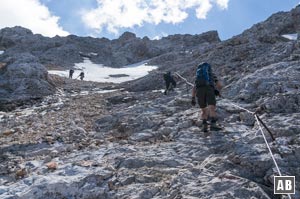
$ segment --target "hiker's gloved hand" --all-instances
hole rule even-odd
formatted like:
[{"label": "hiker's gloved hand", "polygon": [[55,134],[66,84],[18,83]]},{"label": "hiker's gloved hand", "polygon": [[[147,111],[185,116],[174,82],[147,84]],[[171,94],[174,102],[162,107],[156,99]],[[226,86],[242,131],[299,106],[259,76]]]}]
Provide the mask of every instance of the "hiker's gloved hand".
[{"label": "hiker's gloved hand", "polygon": [[196,104],[196,102],[195,97],[192,97],[192,101],[191,102],[192,106],[195,106]]},{"label": "hiker's gloved hand", "polygon": [[215,96],[220,96],[220,92],[216,89],[214,90]]}]

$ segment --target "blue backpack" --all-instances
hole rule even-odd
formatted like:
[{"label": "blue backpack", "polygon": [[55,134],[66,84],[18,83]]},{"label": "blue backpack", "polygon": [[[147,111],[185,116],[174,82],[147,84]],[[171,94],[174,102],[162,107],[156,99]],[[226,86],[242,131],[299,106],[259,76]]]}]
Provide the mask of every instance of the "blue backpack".
[{"label": "blue backpack", "polygon": [[210,73],[209,75],[211,68],[210,68],[211,66],[207,63],[203,63],[199,65],[196,72],[196,78],[195,83],[197,88],[200,87],[210,85],[211,80],[210,77]]}]

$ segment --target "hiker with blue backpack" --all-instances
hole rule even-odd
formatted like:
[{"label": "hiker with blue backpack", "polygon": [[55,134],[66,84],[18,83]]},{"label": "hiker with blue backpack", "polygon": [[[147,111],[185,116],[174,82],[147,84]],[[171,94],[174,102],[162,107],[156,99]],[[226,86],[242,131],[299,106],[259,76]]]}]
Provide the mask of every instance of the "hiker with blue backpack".
[{"label": "hiker with blue backpack", "polygon": [[203,126],[203,130],[204,132],[208,132],[208,125],[207,121],[210,116],[211,121],[210,122],[210,131],[217,131],[222,129],[216,124],[217,120],[216,111],[216,95],[220,95],[220,93],[216,87],[220,87],[220,84],[219,84],[217,79],[213,72],[210,64],[206,63],[202,63],[198,65],[196,73],[196,78],[194,86],[192,92],[192,105],[195,106],[196,104],[196,98],[197,96],[197,100],[202,112],[201,117]]}]

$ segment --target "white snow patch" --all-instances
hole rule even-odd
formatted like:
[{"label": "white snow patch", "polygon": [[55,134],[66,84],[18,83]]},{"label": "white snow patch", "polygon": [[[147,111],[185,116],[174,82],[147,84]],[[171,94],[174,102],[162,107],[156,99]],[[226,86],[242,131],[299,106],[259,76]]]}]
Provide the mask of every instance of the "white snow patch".
[{"label": "white snow patch", "polygon": [[4,53],[4,51],[0,51],[0,55]]},{"label": "white snow patch", "polygon": [[298,34],[296,33],[294,34],[287,34],[281,35],[281,36],[290,40],[297,40],[297,38]]},{"label": "white snow patch", "polygon": [[164,93],[165,90],[163,89],[159,89],[161,90],[153,90],[151,91],[155,93],[158,92]]},{"label": "white snow patch", "polygon": [[97,53],[92,52],[88,54],[91,56],[97,56],[99,54]]},{"label": "white snow patch", "polygon": [[69,73],[69,71],[55,70],[48,70],[49,73],[52,74],[58,75],[64,77],[68,77]]},{"label": "white snow patch", "polygon": [[[76,69],[73,75],[74,78],[78,78],[80,72],[83,70],[85,74],[85,76],[84,80],[88,81],[103,82],[121,83],[127,81],[133,80],[142,77],[146,75],[151,71],[157,68],[157,66],[152,66],[148,65],[147,66],[145,61],[140,63],[130,65],[120,68],[115,68],[104,66],[101,64],[97,64],[93,63],[90,59],[86,58],[85,57],[84,62],[80,63],[76,63],[74,68]],[[66,77],[68,77],[69,72],[68,70],[64,71],[52,70],[47,71],[51,74],[54,74]],[[114,75],[119,75],[121,76],[119,77],[114,77]]]},{"label": "white snow patch", "polygon": [[110,90],[102,90],[88,91],[82,91],[79,93],[72,94],[71,96],[73,96],[73,97],[78,95],[83,96],[96,93],[101,94],[109,93],[114,92],[119,90],[121,89],[112,89]]},{"label": "white snow patch", "polygon": [[111,90],[104,90],[96,91],[95,93],[103,94],[108,93],[114,92],[120,90],[118,89],[113,89]]},{"label": "white snow patch", "polygon": [[1,123],[4,119],[6,115],[6,113],[5,112],[1,112],[0,110],[0,121]]}]

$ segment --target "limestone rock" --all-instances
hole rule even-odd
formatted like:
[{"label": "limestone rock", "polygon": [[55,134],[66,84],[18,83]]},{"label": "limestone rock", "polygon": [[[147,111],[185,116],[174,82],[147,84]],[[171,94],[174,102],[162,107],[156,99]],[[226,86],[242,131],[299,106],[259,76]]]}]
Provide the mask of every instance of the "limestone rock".
[{"label": "limestone rock", "polygon": [[1,84],[0,93],[1,93],[0,100],[1,101],[0,110],[8,110],[10,104],[18,104],[23,103],[32,99],[36,99],[41,98],[47,95],[53,94],[55,90],[54,86],[48,78],[48,74],[46,69],[44,66],[37,62],[37,58],[28,53],[20,53],[22,54],[17,54],[12,57],[8,57],[4,60],[8,63],[6,67],[0,70],[0,86]]}]

